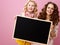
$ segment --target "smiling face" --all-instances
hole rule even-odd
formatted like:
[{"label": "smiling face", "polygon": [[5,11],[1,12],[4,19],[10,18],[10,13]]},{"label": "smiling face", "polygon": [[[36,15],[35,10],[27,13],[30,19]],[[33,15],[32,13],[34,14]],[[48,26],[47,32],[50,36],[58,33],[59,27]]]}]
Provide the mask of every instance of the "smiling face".
[{"label": "smiling face", "polygon": [[31,13],[33,12],[35,8],[35,4],[33,2],[29,2],[27,6],[27,11]]},{"label": "smiling face", "polygon": [[46,11],[47,15],[51,15],[53,13],[54,9],[54,5],[52,4],[48,4]]}]

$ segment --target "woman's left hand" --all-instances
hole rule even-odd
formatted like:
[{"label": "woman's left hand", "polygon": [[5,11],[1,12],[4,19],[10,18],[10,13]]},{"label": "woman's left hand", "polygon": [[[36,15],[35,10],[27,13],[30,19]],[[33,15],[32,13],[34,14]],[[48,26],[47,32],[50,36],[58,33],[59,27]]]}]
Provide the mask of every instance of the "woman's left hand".
[{"label": "woman's left hand", "polygon": [[51,38],[57,37],[56,36],[56,34],[54,30],[53,29],[50,33]]}]

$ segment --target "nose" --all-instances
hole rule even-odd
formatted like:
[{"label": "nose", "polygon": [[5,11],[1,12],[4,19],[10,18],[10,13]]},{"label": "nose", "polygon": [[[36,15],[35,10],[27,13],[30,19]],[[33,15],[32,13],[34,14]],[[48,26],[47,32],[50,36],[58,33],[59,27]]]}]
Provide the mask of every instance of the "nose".
[{"label": "nose", "polygon": [[51,12],[52,10],[50,7],[49,11]]}]

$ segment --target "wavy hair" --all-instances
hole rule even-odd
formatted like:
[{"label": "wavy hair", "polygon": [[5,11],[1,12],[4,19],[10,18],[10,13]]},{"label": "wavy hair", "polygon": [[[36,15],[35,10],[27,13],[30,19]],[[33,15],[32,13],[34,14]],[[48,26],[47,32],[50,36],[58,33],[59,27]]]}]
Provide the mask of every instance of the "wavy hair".
[{"label": "wavy hair", "polygon": [[24,12],[28,11],[27,10],[27,4],[28,6],[29,2],[33,2],[35,5],[35,7],[33,13],[36,14],[37,12],[37,3],[35,1],[31,0],[29,0],[24,7]]},{"label": "wavy hair", "polygon": [[46,11],[47,7],[49,4],[53,4],[54,6],[54,10],[52,14],[51,15],[51,19],[49,20],[53,22],[53,25],[57,25],[59,21],[59,13],[58,8],[56,4],[52,2],[48,2],[39,14],[38,18],[41,19],[47,20],[46,19],[46,15],[47,15]]}]

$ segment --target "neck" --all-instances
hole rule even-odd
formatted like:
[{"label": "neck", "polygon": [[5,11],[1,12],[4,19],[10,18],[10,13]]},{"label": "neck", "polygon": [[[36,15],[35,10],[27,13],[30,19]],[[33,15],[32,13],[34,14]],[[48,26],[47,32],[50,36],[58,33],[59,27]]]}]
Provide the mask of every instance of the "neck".
[{"label": "neck", "polygon": [[45,19],[50,21],[51,18],[50,17],[52,16],[48,15],[45,17],[47,18]]},{"label": "neck", "polygon": [[25,15],[25,16],[30,17],[34,17],[34,14],[30,12],[26,12]]},{"label": "neck", "polygon": [[29,12],[27,13],[32,14],[34,12]]}]

